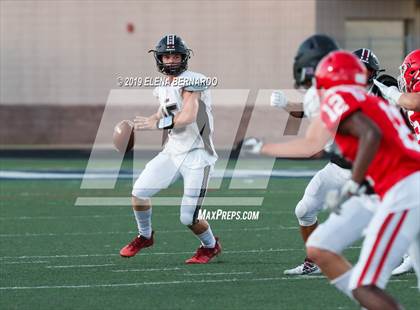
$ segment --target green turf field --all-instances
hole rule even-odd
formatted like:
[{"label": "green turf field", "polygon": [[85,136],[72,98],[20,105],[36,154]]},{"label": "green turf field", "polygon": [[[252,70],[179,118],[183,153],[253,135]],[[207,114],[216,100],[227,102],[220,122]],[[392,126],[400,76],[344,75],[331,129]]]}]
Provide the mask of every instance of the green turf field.
[{"label": "green turf field", "polygon": [[[130,259],[122,259],[118,254],[120,248],[134,237],[136,228],[130,207],[74,207],[76,197],[103,196],[129,196],[132,181],[120,180],[114,190],[80,190],[80,181],[35,180],[1,180],[0,237],[0,262],[1,266],[0,287],[0,309],[359,309],[353,303],[339,293],[322,277],[285,277],[282,270],[295,266],[304,256],[303,245],[298,232],[294,209],[309,179],[276,179],[272,178],[267,189],[229,190],[225,180],[220,190],[211,191],[208,196],[264,196],[263,207],[246,207],[246,210],[260,211],[260,219],[255,221],[211,221],[214,233],[220,237],[224,252],[215,262],[207,265],[184,266],[183,261],[192,255],[199,242],[179,221],[178,206],[162,206],[154,208],[153,223],[155,234],[155,246]],[[415,274],[410,274],[391,279],[388,288],[407,309],[420,309],[420,295],[415,288]],[[83,169],[87,164],[82,160],[24,160],[2,159],[2,169]],[[319,168],[325,163],[321,161],[279,161],[276,168]],[[163,192],[162,196],[180,194],[182,184],[178,182],[171,188]],[[356,246],[345,253],[353,262],[356,258],[359,250]],[[245,210],[244,207],[223,207],[227,210]],[[221,207],[205,207],[210,211]],[[130,167],[130,163],[124,163],[124,167]]]}]

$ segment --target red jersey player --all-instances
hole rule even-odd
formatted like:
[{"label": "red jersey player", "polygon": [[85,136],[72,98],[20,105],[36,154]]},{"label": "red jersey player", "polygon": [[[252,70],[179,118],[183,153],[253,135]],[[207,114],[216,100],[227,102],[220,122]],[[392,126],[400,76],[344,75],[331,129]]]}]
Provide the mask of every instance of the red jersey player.
[{"label": "red jersey player", "polygon": [[[410,93],[420,93],[420,49],[417,49],[406,56],[403,63],[400,68],[399,85],[400,91]],[[412,109],[407,112],[410,122],[414,129],[419,143],[420,143],[420,105],[412,106]],[[400,101],[401,97],[397,100]]]},{"label": "red jersey player", "polygon": [[351,53],[343,51],[336,51],[325,57],[318,66],[315,74],[316,84],[322,98],[321,109],[321,118],[329,130],[335,133],[335,141],[346,158],[353,162],[352,177],[341,189],[341,201],[363,191],[361,184],[365,178],[371,182],[376,192],[381,198],[380,205],[369,225],[359,258],[351,274],[349,288],[361,305],[369,309],[398,309],[398,303],[383,290],[392,272],[392,268],[396,266],[408,247],[415,261],[416,272],[420,272],[419,264],[420,252],[420,191],[420,147],[396,108],[378,97],[368,95],[365,89],[367,77],[366,70],[362,63]]},{"label": "red jersey player", "polygon": [[392,102],[404,108],[407,112],[411,124],[415,131],[417,138],[420,144],[420,49],[417,49],[408,54],[400,67],[400,75],[398,79],[400,93],[395,87],[388,87],[376,81],[375,83],[379,88],[384,96]]},{"label": "red jersey player", "polygon": [[[376,81],[375,82],[383,94],[388,97],[390,102],[400,106],[406,111],[407,116],[420,144],[420,49],[417,49],[408,54],[405,58],[402,65],[400,67],[400,75],[398,79],[399,89],[404,95],[392,87],[388,87]],[[405,254],[403,262],[391,273],[394,275],[398,275],[410,272],[413,268],[413,263],[411,257]]]}]

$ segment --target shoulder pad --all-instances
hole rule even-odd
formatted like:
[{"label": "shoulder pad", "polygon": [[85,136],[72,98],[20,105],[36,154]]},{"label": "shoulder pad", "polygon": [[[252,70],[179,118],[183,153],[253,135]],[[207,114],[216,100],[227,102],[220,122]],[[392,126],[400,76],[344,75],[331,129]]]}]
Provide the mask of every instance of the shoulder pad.
[{"label": "shoulder pad", "polygon": [[208,89],[208,86],[206,84],[202,85],[198,85],[194,84],[195,85],[191,85],[184,87],[184,90],[191,92],[200,92],[204,91]]},{"label": "shoulder pad", "polygon": [[180,81],[182,86],[184,90],[192,92],[200,92],[204,91],[209,88],[208,82],[208,78],[202,74],[190,71],[185,71],[178,77],[183,80]]}]

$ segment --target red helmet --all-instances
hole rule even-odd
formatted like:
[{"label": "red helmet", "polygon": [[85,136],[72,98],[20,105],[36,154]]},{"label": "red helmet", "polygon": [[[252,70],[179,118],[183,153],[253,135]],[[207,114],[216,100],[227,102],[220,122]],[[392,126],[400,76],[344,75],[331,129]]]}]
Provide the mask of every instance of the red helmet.
[{"label": "red helmet", "polygon": [[402,65],[400,67],[400,75],[398,79],[399,87],[401,91],[406,92],[420,92],[420,49],[417,49],[408,54],[405,58]]},{"label": "red helmet", "polygon": [[332,52],[325,56],[318,65],[315,72],[316,86],[319,89],[323,88],[326,89],[339,85],[354,85],[367,86],[367,69],[363,64],[356,56],[349,52],[340,50]]}]

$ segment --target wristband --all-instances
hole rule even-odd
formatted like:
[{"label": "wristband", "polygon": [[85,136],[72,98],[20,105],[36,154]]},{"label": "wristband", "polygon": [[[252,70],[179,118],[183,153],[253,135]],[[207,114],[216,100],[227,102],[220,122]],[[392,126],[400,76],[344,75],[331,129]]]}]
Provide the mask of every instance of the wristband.
[{"label": "wristband", "polygon": [[174,116],[171,114],[162,118],[157,121],[156,126],[159,129],[172,129],[174,126],[174,120],[173,122]]}]

